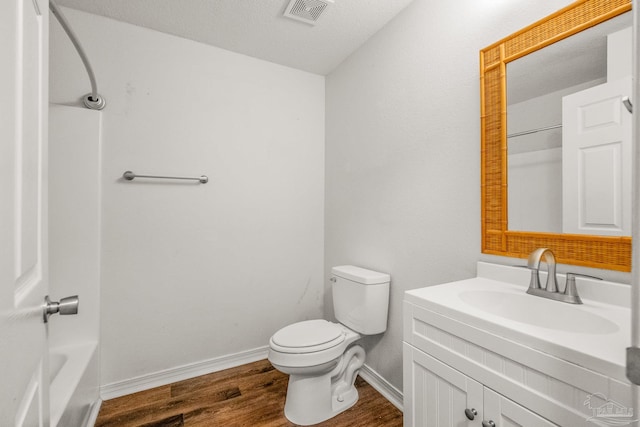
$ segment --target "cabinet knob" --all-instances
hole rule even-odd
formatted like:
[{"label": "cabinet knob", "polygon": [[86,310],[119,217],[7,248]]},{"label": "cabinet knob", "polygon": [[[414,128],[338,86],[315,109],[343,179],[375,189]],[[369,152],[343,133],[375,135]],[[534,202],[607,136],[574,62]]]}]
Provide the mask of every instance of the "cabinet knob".
[{"label": "cabinet knob", "polygon": [[465,413],[466,417],[470,420],[474,420],[475,416],[477,415],[477,411],[473,408],[469,409],[468,407],[466,410],[465,408]]},{"label": "cabinet knob", "polygon": [[482,421],[482,427],[495,427],[496,425],[494,421],[490,420],[488,421]]}]

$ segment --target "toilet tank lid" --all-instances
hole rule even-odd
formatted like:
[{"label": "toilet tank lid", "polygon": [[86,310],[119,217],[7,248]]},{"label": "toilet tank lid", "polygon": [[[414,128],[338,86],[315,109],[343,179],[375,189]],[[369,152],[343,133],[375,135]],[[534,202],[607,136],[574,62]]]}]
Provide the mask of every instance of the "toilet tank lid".
[{"label": "toilet tank lid", "polygon": [[333,275],[363,284],[381,284],[390,282],[390,275],[350,265],[339,266],[333,267],[331,271]]}]

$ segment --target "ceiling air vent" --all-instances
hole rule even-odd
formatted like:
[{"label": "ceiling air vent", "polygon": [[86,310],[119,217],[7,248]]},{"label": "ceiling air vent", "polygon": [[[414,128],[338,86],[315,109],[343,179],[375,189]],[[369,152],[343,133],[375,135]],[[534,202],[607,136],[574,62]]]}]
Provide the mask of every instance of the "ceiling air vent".
[{"label": "ceiling air vent", "polygon": [[319,18],[329,5],[333,4],[335,0],[291,0],[284,13],[284,16],[310,24],[315,25]]}]

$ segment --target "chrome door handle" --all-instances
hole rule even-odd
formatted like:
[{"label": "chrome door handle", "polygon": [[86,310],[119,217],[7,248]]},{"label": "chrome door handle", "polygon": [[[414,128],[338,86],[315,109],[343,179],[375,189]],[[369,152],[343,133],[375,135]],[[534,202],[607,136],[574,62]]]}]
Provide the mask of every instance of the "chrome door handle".
[{"label": "chrome door handle", "polygon": [[630,96],[625,96],[622,98],[622,102],[629,113],[633,113],[633,105],[629,97]]},{"label": "chrome door handle", "polygon": [[73,315],[78,314],[79,298],[76,294],[76,296],[67,297],[62,299],[58,302],[54,302],[50,300],[49,296],[45,296],[45,302],[43,310],[43,319],[46,324],[50,315],[57,313],[61,315]]}]

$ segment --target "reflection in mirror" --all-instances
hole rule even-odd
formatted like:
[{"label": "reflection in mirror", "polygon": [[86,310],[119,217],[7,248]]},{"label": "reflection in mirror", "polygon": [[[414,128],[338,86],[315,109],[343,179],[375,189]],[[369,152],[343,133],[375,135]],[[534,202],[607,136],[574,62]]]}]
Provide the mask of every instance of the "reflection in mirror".
[{"label": "reflection in mirror", "polygon": [[619,16],[515,60],[507,64],[508,230],[617,236],[629,236],[631,232],[631,118],[621,101],[622,97],[631,95],[632,51],[631,12]]}]

